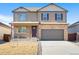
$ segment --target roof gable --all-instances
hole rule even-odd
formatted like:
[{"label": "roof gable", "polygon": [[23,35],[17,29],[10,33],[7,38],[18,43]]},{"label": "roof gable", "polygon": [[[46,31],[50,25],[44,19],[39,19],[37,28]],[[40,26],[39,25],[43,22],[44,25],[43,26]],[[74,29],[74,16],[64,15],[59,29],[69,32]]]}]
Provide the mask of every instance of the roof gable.
[{"label": "roof gable", "polygon": [[48,4],[48,5],[41,8],[36,11],[67,11],[67,10],[55,4],[52,3]]},{"label": "roof gable", "polygon": [[31,10],[27,10],[29,9],[22,7],[20,7],[15,9],[11,12],[26,12]]}]

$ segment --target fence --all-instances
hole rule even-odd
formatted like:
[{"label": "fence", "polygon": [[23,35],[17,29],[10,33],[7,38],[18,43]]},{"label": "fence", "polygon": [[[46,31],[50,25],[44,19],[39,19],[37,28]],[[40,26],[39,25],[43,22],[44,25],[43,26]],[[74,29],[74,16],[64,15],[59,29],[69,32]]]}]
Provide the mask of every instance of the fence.
[{"label": "fence", "polygon": [[4,41],[9,42],[11,39],[11,35],[9,34],[4,34],[3,39]]},{"label": "fence", "polygon": [[71,41],[79,41],[79,33],[69,33],[68,36],[68,40]]}]

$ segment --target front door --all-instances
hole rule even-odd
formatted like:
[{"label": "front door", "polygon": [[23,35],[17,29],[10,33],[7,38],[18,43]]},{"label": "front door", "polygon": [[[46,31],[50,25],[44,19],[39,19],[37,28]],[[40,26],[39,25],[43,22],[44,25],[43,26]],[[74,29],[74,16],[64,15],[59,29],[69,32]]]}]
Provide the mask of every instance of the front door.
[{"label": "front door", "polygon": [[37,35],[36,36],[37,32],[37,26],[32,26],[32,37],[36,37]]}]

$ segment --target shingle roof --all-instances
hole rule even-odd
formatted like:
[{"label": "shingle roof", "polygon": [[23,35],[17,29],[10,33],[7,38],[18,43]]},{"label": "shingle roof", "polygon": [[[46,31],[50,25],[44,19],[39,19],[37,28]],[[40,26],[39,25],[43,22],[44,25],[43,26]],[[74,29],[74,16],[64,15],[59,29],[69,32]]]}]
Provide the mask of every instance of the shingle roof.
[{"label": "shingle roof", "polygon": [[25,7],[29,10],[32,11],[36,11],[41,8],[39,7]]},{"label": "shingle roof", "polygon": [[11,27],[1,22],[0,21],[0,26],[4,26],[10,28],[11,28]]},{"label": "shingle roof", "polygon": [[29,11],[38,11],[39,10],[52,4],[53,5],[54,5],[66,11],[67,11],[67,10],[55,4],[51,3],[47,5],[42,7],[20,7],[13,10],[13,12],[18,9],[21,8],[23,8]]},{"label": "shingle roof", "polygon": [[79,25],[79,21],[78,21],[74,23],[69,26],[69,28],[74,26]]}]

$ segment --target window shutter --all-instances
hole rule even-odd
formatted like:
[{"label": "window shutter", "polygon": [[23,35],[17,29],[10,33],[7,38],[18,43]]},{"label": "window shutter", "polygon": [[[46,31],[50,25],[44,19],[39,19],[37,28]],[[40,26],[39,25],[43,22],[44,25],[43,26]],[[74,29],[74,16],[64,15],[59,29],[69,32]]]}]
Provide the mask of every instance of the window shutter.
[{"label": "window shutter", "polygon": [[61,20],[63,20],[63,14],[61,14]]},{"label": "window shutter", "polygon": [[47,20],[49,20],[49,13],[47,13]]},{"label": "window shutter", "polygon": [[41,20],[43,20],[43,13],[41,13]]},{"label": "window shutter", "polygon": [[55,12],[55,20],[57,20],[57,14]]}]

